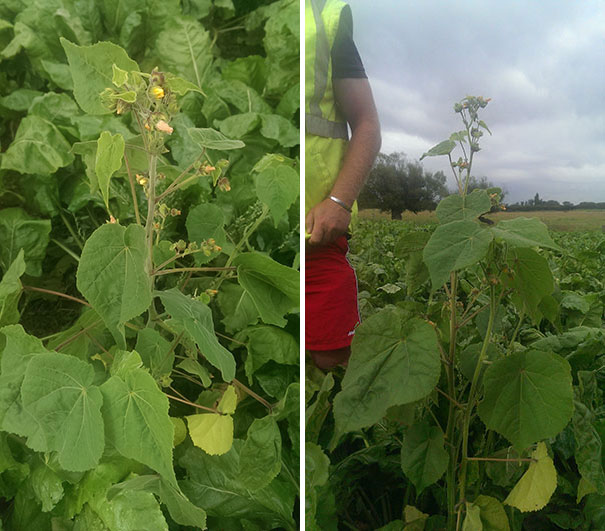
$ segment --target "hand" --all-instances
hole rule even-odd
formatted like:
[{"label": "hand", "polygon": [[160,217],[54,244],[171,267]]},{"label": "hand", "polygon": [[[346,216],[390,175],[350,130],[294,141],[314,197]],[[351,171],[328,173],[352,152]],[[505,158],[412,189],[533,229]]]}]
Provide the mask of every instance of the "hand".
[{"label": "hand", "polygon": [[332,242],[347,231],[351,218],[351,214],[341,206],[337,204],[328,198],[327,198],[310,210],[306,217],[306,231],[312,235],[308,240],[308,245],[326,245]]}]

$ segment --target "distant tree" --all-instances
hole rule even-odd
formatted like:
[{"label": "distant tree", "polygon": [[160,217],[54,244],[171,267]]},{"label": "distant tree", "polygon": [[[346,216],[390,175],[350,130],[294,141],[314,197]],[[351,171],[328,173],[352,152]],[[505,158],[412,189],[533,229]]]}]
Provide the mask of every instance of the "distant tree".
[{"label": "distant tree", "polygon": [[358,201],[361,208],[378,208],[382,210],[389,210],[393,219],[401,219],[401,215],[406,209],[415,212],[434,209],[440,199],[448,194],[445,175],[441,171],[434,173],[426,171],[419,162],[409,161],[403,152],[388,154],[379,154],[365,186],[360,195]]}]

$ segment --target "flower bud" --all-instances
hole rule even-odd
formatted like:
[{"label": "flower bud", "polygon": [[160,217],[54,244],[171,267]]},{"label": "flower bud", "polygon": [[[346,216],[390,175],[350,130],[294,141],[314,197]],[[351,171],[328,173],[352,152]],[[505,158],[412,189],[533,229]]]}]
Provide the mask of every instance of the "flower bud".
[{"label": "flower bud", "polygon": [[155,128],[159,131],[169,134],[172,134],[173,130],[173,128],[167,123],[163,120],[161,120],[156,123]]}]

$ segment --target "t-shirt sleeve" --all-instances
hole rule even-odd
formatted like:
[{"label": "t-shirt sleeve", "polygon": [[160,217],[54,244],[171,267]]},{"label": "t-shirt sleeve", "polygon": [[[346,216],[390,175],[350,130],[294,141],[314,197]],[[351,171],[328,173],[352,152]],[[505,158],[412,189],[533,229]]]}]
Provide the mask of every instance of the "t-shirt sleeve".
[{"label": "t-shirt sleeve", "polygon": [[337,79],[352,78],[367,78],[364,67],[356,46],[353,40],[353,21],[350,6],[347,5],[342,9],[338,28],[331,54],[333,69],[333,73],[332,77]]}]

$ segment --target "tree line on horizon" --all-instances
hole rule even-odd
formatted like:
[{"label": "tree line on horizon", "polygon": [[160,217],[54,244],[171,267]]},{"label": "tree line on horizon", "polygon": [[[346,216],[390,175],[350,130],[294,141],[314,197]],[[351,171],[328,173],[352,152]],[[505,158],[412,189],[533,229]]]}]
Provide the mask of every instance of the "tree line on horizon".
[{"label": "tree line on horizon", "polygon": [[[441,199],[458,191],[450,190],[446,185],[446,177],[443,171],[431,172],[425,169],[419,161],[409,160],[403,151],[389,154],[379,154],[358,199],[359,209],[378,209],[382,211],[390,211],[392,219],[401,219],[403,212],[407,210],[413,212],[434,210]],[[562,211],[596,209],[605,209],[605,202],[582,202],[575,204],[568,201],[561,203],[555,200],[543,200],[537,192],[533,198],[515,203],[505,203],[506,190],[502,189],[501,200],[508,211],[526,211],[555,210]],[[471,176],[468,187],[469,192],[475,189],[490,189],[496,186],[485,176],[479,178]]]}]

